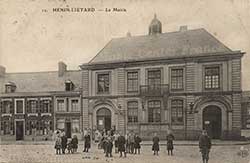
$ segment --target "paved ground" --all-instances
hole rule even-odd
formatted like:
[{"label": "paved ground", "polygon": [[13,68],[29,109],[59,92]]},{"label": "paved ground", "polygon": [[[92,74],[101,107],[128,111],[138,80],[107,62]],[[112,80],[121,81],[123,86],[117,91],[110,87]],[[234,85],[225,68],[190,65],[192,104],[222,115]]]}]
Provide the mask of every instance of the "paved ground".
[{"label": "paved ground", "polygon": [[[160,152],[159,156],[152,156],[151,146],[143,146],[141,155],[130,155],[126,158],[119,158],[119,154],[114,154],[114,158],[105,158],[102,150],[98,150],[94,144],[92,147],[92,151],[88,154],[83,154],[80,150],[82,148],[82,144],[79,146],[79,153],[73,154],[59,155],[55,155],[55,151],[52,143],[36,144],[29,143],[24,145],[22,144],[18,144],[0,145],[0,163],[12,163],[21,162],[30,163],[61,162],[80,163],[84,162],[91,163],[104,163],[106,162],[113,163],[164,163],[168,162],[175,163],[200,163],[200,154],[197,146],[176,146],[174,152],[174,156],[167,156],[165,149],[165,146],[161,146]],[[238,155],[239,150],[241,146],[237,145],[232,145],[228,146],[213,146],[210,155],[210,163],[250,163],[250,156],[242,157]],[[244,148],[250,149],[250,145],[244,145]],[[83,157],[90,156],[90,159],[85,158]]]}]

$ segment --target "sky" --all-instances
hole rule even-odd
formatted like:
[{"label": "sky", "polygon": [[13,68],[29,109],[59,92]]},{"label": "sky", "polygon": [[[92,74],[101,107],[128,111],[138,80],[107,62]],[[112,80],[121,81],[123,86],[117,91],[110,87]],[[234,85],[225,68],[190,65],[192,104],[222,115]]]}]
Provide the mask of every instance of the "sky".
[{"label": "sky", "polygon": [[[157,0],[159,1],[151,0],[80,0],[0,0],[0,65],[6,66],[6,72],[19,72],[50,71],[57,70],[58,61],[63,61],[68,65],[68,69],[79,69],[79,65],[86,63],[92,59],[112,38],[120,37],[124,37],[128,31],[133,35],[144,35],[148,34],[148,26],[155,13],[162,24],[162,31],[167,32],[178,31],[180,26],[185,25],[190,29],[204,28],[231,49],[246,52],[242,60],[242,85],[244,90],[250,90],[250,65],[248,64],[250,60],[250,0]],[[95,12],[53,12],[53,8],[95,8]],[[105,8],[123,8],[127,12],[106,12],[97,10],[105,10]]]}]

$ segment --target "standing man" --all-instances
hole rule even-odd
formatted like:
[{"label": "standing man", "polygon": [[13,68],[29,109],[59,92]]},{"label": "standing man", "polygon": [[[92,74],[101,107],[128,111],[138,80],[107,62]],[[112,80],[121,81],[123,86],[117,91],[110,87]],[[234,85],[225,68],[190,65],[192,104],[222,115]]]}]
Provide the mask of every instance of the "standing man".
[{"label": "standing man", "polygon": [[171,130],[169,130],[169,132],[166,138],[167,140],[167,146],[168,156],[171,152],[171,155],[173,155],[173,151],[174,147],[173,142],[175,138],[174,139],[174,135],[173,135]]},{"label": "standing man", "polygon": [[122,157],[122,151],[124,153],[124,157],[126,157],[126,153],[125,148],[126,140],[124,136],[120,134],[119,135],[117,142],[118,148],[118,152],[120,153],[120,157]]},{"label": "standing man", "polygon": [[88,152],[91,146],[91,138],[89,133],[87,133],[84,137],[84,148],[83,152]]},{"label": "standing man", "polygon": [[199,145],[200,151],[202,155],[202,157],[203,163],[208,163],[209,158],[209,154],[211,147],[211,140],[209,136],[208,137],[207,132],[208,131],[204,130],[203,129],[202,134],[199,138]]},{"label": "standing man", "polygon": [[62,132],[61,142],[62,150],[62,154],[65,154],[65,150],[67,146],[67,137],[65,136],[65,132]]},{"label": "standing man", "polygon": [[135,154],[138,154],[136,153],[140,154],[140,150],[141,146],[140,144],[142,140],[141,139],[138,134],[135,134],[135,139],[134,137],[135,141],[135,147],[134,145],[135,149]]},{"label": "standing man", "polygon": [[157,133],[155,133],[152,141],[153,141],[153,144],[152,149],[154,153],[154,155],[158,155],[159,147],[159,142],[160,140],[158,136],[157,137]]}]

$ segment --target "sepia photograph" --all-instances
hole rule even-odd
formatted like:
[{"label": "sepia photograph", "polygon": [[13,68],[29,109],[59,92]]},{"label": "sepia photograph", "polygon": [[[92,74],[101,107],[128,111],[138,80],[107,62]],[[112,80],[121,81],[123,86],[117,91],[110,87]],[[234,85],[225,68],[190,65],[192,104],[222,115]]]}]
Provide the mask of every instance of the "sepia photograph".
[{"label": "sepia photograph", "polygon": [[250,163],[250,25],[250,0],[105,0],[0,0],[0,163],[162,163]]}]

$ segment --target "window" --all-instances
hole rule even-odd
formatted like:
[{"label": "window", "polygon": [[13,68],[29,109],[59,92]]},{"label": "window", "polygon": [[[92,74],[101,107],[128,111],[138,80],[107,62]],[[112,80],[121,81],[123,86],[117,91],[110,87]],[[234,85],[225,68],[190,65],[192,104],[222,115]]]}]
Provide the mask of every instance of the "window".
[{"label": "window", "polygon": [[13,101],[2,101],[2,113],[5,114],[9,114],[13,113],[12,102]]},{"label": "window", "polygon": [[98,89],[98,93],[109,93],[110,89],[109,91],[110,87],[109,75],[108,73],[106,74],[99,74],[97,75],[98,81],[98,87],[97,85]]},{"label": "window", "polygon": [[220,69],[217,65],[217,67],[206,67],[205,70],[205,89],[219,89],[220,85]]},{"label": "window", "polygon": [[181,68],[177,69],[171,69],[171,89],[183,89],[183,69]]},{"label": "window", "polygon": [[173,124],[182,124],[183,122],[183,100],[172,100],[171,103],[171,119]]},{"label": "window", "polygon": [[80,123],[79,119],[73,119],[72,122],[72,132],[74,133],[78,133],[80,130],[80,125],[79,121]]},{"label": "window", "polygon": [[72,81],[71,80],[67,80],[66,82],[65,80],[65,90],[68,91],[73,91],[74,87],[74,85]]},{"label": "window", "polygon": [[13,130],[14,128],[14,124],[12,120],[5,120],[1,121],[1,133],[4,135],[13,135],[14,134]]},{"label": "window", "polygon": [[36,100],[31,100],[29,101],[30,109],[30,113],[37,113],[38,111],[38,104]]},{"label": "window", "polygon": [[130,101],[132,102],[128,102],[127,106],[128,112],[128,123],[137,123],[138,121],[138,102],[136,101]]},{"label": "window", "polygon": [[11,82],[9,82],[5,84],[5,93],[11,93],[15,92],[16,88],[16,87],[15,83]]},{"label": "window", "polygon": [[130,92],[137,92],[138,90],[138,72],[128,72],[127,75],[127,91]]},{"label": "window", "polygon": [[71,111],[76,112],[80,111],[79,104],[79,100],[78,99],[75,99],[71,100]]},{"label": "window", "polygon": [[65,102],[63,99],[61,100],[57,100],[57,111],[63,111],[61,112],[66,111]]},{"label": "window", "polygon": [[149,101],[148,104],[148,121],[151,122],[161,122],[161,101],[157,100],[153,100],[155,101]]},{"label": "window", "polygon": [[26,134],[29,135],[35,135],[36,133],[36,131],[39,126],[38,121],[36,120],[30,120],[26,121]]},{"label": "window", "polygon": [[51,112],[50,107],[51,109],[51,101],[49,100],[42,100],[41,103],[41,112],[44,113],[50,113]]},{"label": "window", "polygon": [[17,100],[16,98],[15,103],[15,113],[18,114],[24,114],[24,100]]},{"label": "window", "polygon": [[148,73],[148,85],[160,85],[161,83],[161,71],[159,70],[149,70]]}]

